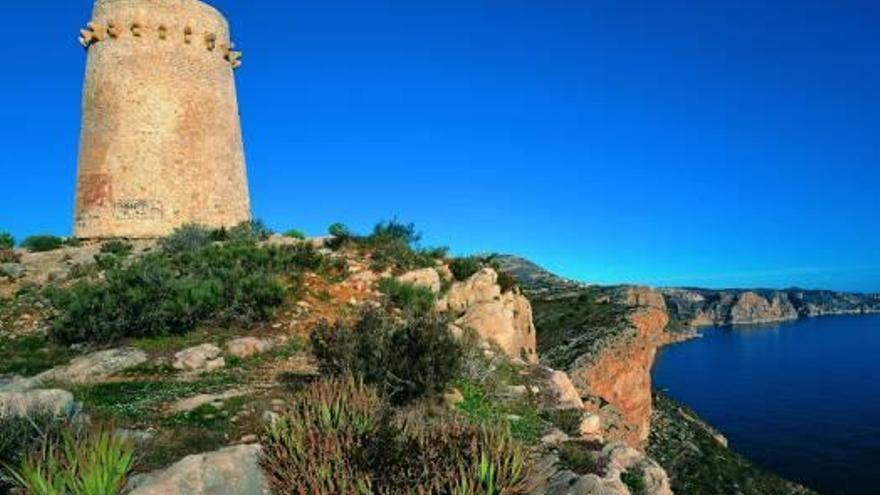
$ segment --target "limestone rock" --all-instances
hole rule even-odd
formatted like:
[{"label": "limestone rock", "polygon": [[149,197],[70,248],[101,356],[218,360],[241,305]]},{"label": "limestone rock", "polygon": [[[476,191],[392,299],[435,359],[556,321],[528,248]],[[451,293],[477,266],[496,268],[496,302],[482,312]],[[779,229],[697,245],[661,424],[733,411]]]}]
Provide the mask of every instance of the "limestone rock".
[{"label": "limestone rock", "polygon": [[261,495],[269,493],[268,486],[259,464],[261,446],[254,444],[226,448],[212,453],[189,456],[165,470],[135,478],[132,482],[133,488],[128,495]]},{"label": "limestone rock", "polygon": [[600,416],[596,414],[586,414],[582,419],[579,428],[580,435],[585,438],[591,439],[601,435],[602,431],[602,421]]},{"label": "limestone rock", "polygon": [[730,323],[735,324],[744,324],[767,323],[798,319],[798,312],[787,296],[778,293],[773,295],[769,300],[751,291],[740,294],[735,305],[730,309]]},{"label": "limestone rock", "polygon": [[274,343],[270,340],[251,337],[245,337],[230,341],[226,345],[227,354],[243,359],[267,352],[274,347]]},{"label": "limestone rock", "polygon": [[146,362],[149,358],[144,351],[132,348],[119,348],[93,353],[73,360],[68,365],[53,370],[43,375],[45,379],[64,381],[77,384],[92,383],[103,380],[113,375]]},{"label": "limestone rock", "polygon": [[19,263],[4,263],[0,265],[0,277],[7,277],[15,279],[20,278],[24,275],[26,270],[24,265]]},{"label": "limestone rock", "polygon": [[548,383],[557,403],[556,407],[559,409],[583,409],[584,405],[580,394],[572,382],[568,374],[563,372],[554,370],[551,374]]},{"label": "limestone rock", "polygon": [[536,342],[536,333],[534,325],[531,306],[528,300],[523,296],[509,291],[496,300],[480,301],[469,305],[464,315],[456,321],[456,325],[474,330],[481,339],[497,344],[511,359],[533,363],[537,361]]},{"label": "limestone rock", "polygon": [[75,359],[67,365],[57,367],[30,378],[15,378],[0,385],[0,392],[20,392],[40,387],[45,383],[54,381],[79,384],[95,383],[128,369],[140,365],[147,361],[148,357],[143,351],[132,348],[118,348],[89,354]]},{"label": "limestone rock", "polygon": [[33,414],[46,412],[57,415],[66,415],[73,411],[75,405],[73,395],[67,391],[55,389],[39,389],[22,392],[0,392],[0,417],[8,416],[19,417],[29,416]]},{"label": "limestone rock", "polygon": [[430,289],[433,293],[437,294],[440,292],[442,284],[440,276],[438,272],[435,268],[427,268],[409,272],[396,278],[399,282],[412,284],[421,287]]},{"label": "limestone rock", "polygon": [[438,302],[438,309],[444,311],[463,312],[476,303],[495,301],[501,297],[501,289],[497,282],[499,274],[490,268],[485,268],[474,275],[466,281],[454,283],[446,296]]},{"label": "limestone rock", "polygon": [[217,394],[202,394],[178,400],[167,407],[168,414],[175,414],[194,410],[206,404],[223,401],[245,395],[245,391],[235,389]]},{"label": "limestone rock", "polygon": [[213,344],[204,344],[186,349],[175,354],[174,368],[183,371],[194,371],[198,372],[215,370],[225,366],[225,360],[220,356],[221,352],[220,348]]}]

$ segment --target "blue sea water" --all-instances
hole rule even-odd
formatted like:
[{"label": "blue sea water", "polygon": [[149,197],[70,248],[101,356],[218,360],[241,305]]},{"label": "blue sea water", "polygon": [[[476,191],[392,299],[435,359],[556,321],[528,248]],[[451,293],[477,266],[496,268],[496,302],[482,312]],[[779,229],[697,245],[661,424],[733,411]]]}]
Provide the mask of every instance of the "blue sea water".
[{"label": "blue sea water", "polygon": [[704,338],[664,348],[660,352],[653,371],[654,386],[693,409],[727,436],[733,449],[762,467],[828,495],[880,495],[880,315],[865,316],[838,316],[803,319],[793,323],[771,326],[704,329]]}]

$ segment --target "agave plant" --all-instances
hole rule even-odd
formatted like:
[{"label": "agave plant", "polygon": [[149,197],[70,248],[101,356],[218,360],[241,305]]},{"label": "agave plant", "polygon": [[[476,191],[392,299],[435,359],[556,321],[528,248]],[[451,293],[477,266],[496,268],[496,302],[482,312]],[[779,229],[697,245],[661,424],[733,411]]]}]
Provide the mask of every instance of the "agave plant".
[{"label": "agave plant", "polygon": [[39,452],[23,460],[19,471],[12,470],[12,475],[29,495],[116,495],[121,492],[134,465],[134,448],[132,442],[109,429],[103,428],[88,430],[66,427],[55,441],[47,439]]}]

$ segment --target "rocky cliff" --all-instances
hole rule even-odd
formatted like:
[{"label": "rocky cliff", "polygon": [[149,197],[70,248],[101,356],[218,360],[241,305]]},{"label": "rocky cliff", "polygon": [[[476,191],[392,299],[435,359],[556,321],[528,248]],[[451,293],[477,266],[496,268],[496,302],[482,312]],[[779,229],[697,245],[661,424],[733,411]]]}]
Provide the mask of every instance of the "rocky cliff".
[{"label": "rocky cliff", "polygon": [[796,320],[797,318],[827,315],[880,313],[880,294],[862,294],[815,290],[788,289],[784,290],[717,290],[682,288],[661,289],[669,310],[670,317],[683,324],[691,326],[759,324]]}]

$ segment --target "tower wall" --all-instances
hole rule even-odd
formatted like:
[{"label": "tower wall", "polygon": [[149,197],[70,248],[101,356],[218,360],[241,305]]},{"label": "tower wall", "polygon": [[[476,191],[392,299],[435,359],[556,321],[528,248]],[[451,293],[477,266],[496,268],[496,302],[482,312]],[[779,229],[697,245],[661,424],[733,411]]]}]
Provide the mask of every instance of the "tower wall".
[{"label": "tower wall", "polygon": [[232,51],[227,21],[217,10],[197,0],[96,0],[91,23],[81,33],[81,43],[89,50],[85,78],[75,214],[75,236],[82,238],[134,237],[162,237],[183,224],[194,223],[212,227],[231,226],[251,218],[245,164],[233,69],[239,65],[239,53]]}]

